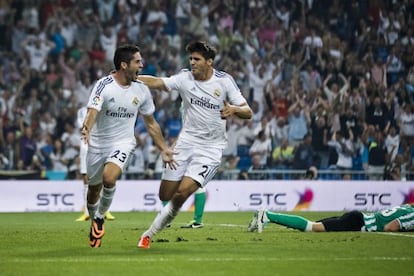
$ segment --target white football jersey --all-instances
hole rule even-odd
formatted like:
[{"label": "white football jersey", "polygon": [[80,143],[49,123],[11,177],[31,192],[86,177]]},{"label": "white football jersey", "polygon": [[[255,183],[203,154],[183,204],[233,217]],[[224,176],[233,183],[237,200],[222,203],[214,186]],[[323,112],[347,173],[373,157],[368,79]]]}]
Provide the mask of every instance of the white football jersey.
[{"label": "white football jersey", "polygon": [[91,130],[88,150],[95,153],[104,152],[114,146],[122,144],[129,144],[135,147],[136,141],[134,133],[134,127],[138,113],[145,115],[151,115],[156,110],[153,101],[152,96],[147,86],[140,82],[132,82],[130,86],[126,87],[121,87],[115,80],[111,74],[98,80],[93,89],[88,102],[88,108],[96,109],[99,112],[95,123]]},{"label": "white football jersey", "polygon": [[240,105],[246,102],[233,78],[228,74],[224,72],[214,70],[213,75],[209,80],[203,81],[199,81],[195,80],[191,72],[187,69],[183,69],[180,73],[166,78],[162,78],[168,90],[177,90],[182,99],[183,127],[180,133],[179,138],[193,144],[215,146],[222,148],[226,147],[227,141],[225,124],[226,120],[221,118],[220,111],[223,107],[225,100],[231,104],[236,105]]}]

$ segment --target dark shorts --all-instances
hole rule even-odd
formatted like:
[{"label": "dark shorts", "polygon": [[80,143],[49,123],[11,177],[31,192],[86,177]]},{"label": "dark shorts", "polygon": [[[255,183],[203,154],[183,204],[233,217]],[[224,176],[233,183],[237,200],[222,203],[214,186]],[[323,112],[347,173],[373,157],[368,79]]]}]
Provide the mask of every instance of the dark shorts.
[{"label": "dark shorts", "polygon": [[364,225],[364,221],[363,214],[359,211],[351,211],[343,214],[342,216],[326,218],[318,221],[319,222],[321,222],[324,226],[327,232],[340,231],[361,231],[361,229]]}]

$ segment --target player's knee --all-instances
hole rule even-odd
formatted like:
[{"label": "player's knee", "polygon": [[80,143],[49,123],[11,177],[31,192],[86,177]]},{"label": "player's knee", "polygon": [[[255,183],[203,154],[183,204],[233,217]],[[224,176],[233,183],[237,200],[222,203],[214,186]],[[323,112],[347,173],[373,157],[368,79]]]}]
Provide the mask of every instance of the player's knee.
[{"label": "player's knee", "polygon": [[103,185],[108,188],[111,188],[115,186],[116,180],[117,178],[112,177],[114,176],[109,176],[105,175],[103,177]]},{"label": "player's knee", "polygon": [[173,195],[174,194],[166,193],[159,193],[159,199],[162,201],[170,201]]}]

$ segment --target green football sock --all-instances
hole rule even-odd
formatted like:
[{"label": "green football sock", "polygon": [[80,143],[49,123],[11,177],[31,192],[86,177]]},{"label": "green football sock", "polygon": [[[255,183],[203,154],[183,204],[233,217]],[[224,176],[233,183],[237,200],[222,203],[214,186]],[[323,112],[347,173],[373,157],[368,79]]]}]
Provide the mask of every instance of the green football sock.
[{"label": "green football sock", "polygon": [[198,223],[202,223],[203,213],[204,215],[204,209],[206,201],[206,192],[202,192],[200,193],[196,193],[195,195],[195,199],[194,220]]},{"label": "green football sock", "polygon": [[276,223],[285,226],[302,231],[308,230],[307,229],[309,221],[306,219],[300,216],[283,214],[279,213],[275,213],[267,211],[266,214],[270,222]]}]

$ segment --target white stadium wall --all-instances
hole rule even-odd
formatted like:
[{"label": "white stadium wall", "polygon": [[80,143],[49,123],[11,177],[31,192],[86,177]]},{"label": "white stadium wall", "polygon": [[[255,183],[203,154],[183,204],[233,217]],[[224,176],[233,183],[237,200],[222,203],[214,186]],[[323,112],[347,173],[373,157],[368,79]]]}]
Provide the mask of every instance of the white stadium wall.
[{"label": "white stadium wall", "polygon": [[[212,181],[207,186],[207,199],[205,211],[252,211],[262,207],[272,210],[287,211],[339,211],[356,209],[363,210],[376,210],[408,202],[414,203],[414,182],[355,181],[241,181]],[[79,181],[12,181],[0,181],[0,212],[34,212],[80,211],[83,203],[83,184]],[[146,180],[130,181],[118,181],[116,193],[111,210],[115,212],[132,211],[155,211],[160,209],[162,205],[158,198],[159,181]],[[193,196],[185,204],[182,210],[192,210]]]}]

